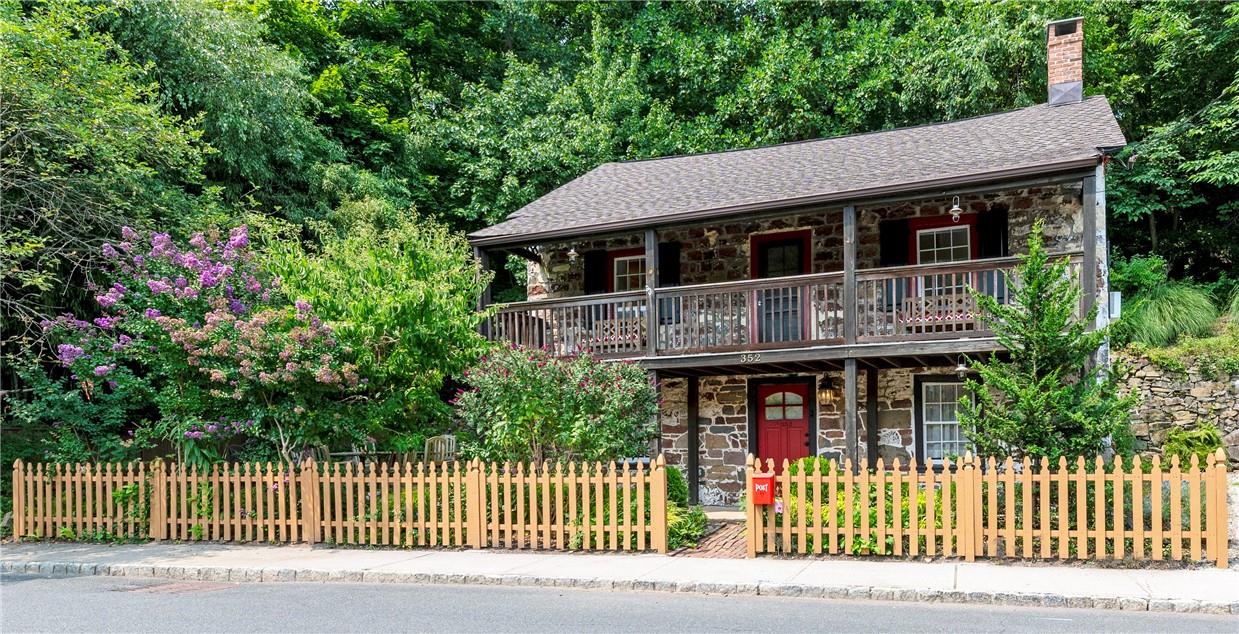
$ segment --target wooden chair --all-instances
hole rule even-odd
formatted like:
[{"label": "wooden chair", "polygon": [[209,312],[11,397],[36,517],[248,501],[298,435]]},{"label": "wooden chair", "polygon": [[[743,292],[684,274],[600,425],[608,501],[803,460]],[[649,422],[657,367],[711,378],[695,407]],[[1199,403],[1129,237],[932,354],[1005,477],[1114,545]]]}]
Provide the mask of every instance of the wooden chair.
[{"label": "wooden chair", "polygon": [[456,460],[456,439],[454,435],[442,435],[427,439],[425,446],[423,457],[425,462],[448,462]]}]

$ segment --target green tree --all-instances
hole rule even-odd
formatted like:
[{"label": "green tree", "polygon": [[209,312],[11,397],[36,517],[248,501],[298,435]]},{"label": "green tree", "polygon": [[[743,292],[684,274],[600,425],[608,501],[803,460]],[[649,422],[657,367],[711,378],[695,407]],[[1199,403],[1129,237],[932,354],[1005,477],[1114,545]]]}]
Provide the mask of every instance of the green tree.
[{"label": "green tree", "polygon": [[376,429],[392,434],[408,434],[445,426],[451,416],[440,394],[446,378],[456,375],[477,359],[487,344],[477,330],[482,317],[475,308],[490,275],[481,271],[464,238],[441,224],[410,218],[407,213],[394,221],[376,201],[353,201],[337,213],[350,221],[326,228],[318,247],[308,247],[295,240],[276,241],[268,246],[267,268],[280,277],[284,294],[308,301],[333,329],[342,345],[355,351],[359,372],[368,380],[350,402],[355,416],[369,420]]},{"label": "green tree", "polygon": [[150,81],[156,82],[163,111],[195,120],[215,150],[209,156],[205,171],[212,181],[222,186],[233,202],[250,197],[285,216],[296,219],[323,216],[329,211],[309,194],[319,166],[344,159],[339,147],[326,137],[313,118],[318,105],[310,93],[309,78],[304,75],[298,60],[263,40],[263,24],[233,5],[165,0],[125,0],[96,20],[142,65]]},{"label": "green tree", "polygon": [[1029,238],[1029,249],[1007,281],[1011,297],[1005,305],[989,295],[974,293],[984,322],[1008,352],[1009,360],[994,355],[971,363],[978,376],[966,380],[967,397],[961,399],[960,423],[980,455],[1008,455],[1051,458],[1096,455],[1106,438],[1125,428],[1134,397],[1119,398],[1115,376],[1103,374],[1091,358],[1105,339],[1107,331],[1088,329],[1095,316],[1095,308],[1082,318],[1078,316],[1080,292],[1068,270],[1068,260],[1052,260],[1043,247],[1040,221],[1036,223]]},{"label": "green tree", "polygon": [[86,307],[84,287],[103,260],[99,250],[104,241],[117,239],[122,225],[177,224],[216,208],[215,194],[204,186],[201,172],[206,148],[192,122],[160,111],[154,86],[145,82],[141,68],[107,36],[85,28],[103,10],[82,5],[52,3],[25,9],[20,2],[0,1],[0,219],[0,328],[7,346],[16,344],[15,337],[27,337],[24,346],[39,336],[31,327],[59,312]]}]

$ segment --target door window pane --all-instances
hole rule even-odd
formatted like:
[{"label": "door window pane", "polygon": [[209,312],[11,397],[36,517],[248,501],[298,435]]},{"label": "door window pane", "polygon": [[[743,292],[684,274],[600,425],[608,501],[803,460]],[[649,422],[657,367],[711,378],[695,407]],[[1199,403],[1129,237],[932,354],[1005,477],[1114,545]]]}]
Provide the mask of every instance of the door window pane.
[{"label": "door window pane", "polygon": [[763,402],[763,413],[766,420],[800,420],[806,417],[803,403],[804,397],[794,392],[781,391],[768,395]]}]

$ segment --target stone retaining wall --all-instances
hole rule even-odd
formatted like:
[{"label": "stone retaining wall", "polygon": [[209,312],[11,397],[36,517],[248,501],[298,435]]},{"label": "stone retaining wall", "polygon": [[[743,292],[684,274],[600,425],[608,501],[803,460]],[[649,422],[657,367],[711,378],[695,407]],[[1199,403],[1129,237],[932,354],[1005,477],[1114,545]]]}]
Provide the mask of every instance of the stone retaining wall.
[{"label": "stone retaining wall", "polygon": [[1156,451],[1161,449],[1171,428],[1192,428],[1200,421],[1210,422],[1219,428],[1223,436],[1223,443],[1232,467],[1239,468],[1239,375],[1220,377],[1202,371],[1198,366],[1189,365],[1184,372],[1161,368],[1145,358],[1123,350],[1115,355],[1116,366],[1123,374],[1123,393],[1138,393],[1141,397],[1132,414],[1132,427],[1141,451]]}]

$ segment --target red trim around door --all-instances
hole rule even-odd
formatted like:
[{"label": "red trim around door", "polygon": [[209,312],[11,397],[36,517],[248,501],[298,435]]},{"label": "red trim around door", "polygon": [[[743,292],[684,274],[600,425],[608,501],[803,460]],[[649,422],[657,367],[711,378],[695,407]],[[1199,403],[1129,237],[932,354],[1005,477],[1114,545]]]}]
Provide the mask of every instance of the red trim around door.
[{"label": "red trim around door", "polygon": [[629,257],[639,255],[644,255],[645,251],[644,247],[628,248],[608,251],[607,256],[606,285],[607,292],[614,292],[615,270],[615,259],[623,257]]},{"label": "red trim around door", "polygon": [[750,235],[750,279],[757,279],[760,268],[760,247],[767,243],[786,240],[800,239],[802,243],[802,273],[811,273],[811,245],[812,229],[801,229],[764,234]]},{"label": "red trim around door", "polygon": [[963,214],[958,222],[953,221],[950,215],[945,215],[908,218],[908,264],[918,264],[918,254],[917,235],[919,230],[934,229],[956,226],[969,226],[971,259],[979,259],[979,243],[977,225],[979,215],[975,213],[971,214]]}]

